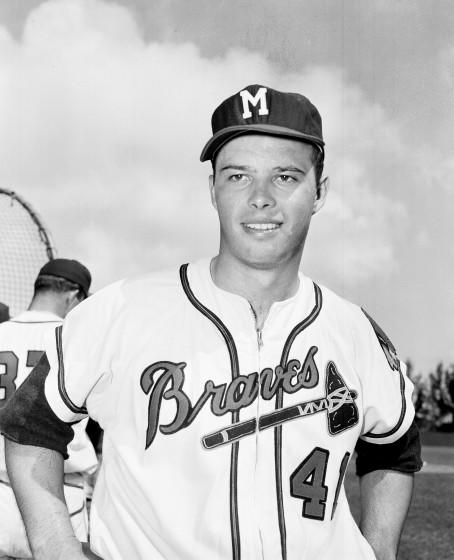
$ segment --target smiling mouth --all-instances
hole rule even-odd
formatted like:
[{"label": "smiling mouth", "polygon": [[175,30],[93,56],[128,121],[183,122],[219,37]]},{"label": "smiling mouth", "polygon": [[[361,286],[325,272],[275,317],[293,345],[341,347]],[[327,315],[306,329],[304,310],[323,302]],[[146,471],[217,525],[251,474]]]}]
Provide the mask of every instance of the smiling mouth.
[{"label": "smiling mouth", "polygon": [[275,223],[243,223],[243,226],[246,230],[258,232],[269,232],[274,231],[280,228],[281,224]]}]

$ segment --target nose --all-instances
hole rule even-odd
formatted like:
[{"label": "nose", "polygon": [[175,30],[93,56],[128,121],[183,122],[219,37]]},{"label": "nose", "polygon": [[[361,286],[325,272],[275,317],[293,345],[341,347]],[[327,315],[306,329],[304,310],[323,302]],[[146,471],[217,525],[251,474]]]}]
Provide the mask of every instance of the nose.
[{"label": "nose", "polygon": [[273,186],[268,180],[262,179],[256,179],[251,186],[251,190],[249,198],[249,205],[254,208],[258,209],[262,209],[274,206],[276,202],[273,193]]}]

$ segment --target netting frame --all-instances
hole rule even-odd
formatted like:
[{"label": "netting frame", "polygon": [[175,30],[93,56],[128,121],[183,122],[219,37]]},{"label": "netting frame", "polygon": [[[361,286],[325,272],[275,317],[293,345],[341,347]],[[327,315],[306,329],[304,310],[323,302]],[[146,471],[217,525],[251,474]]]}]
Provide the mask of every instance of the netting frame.
[{"label": "netting frame", "polygon": [[46,229],[40,216],[26,200],[16,192],[12,190],[0,187],[0,194],[8,195],[10,198],[16,201],[27,211],[37,227],[41,239],[45,246],[47,255],[49,260],[52,260],[56,258],[57,252],[50,233]]},{"label": "netting frame", "polygon": [[[21,212],[24,218],[24,231],[28,230],[30,238],[33,242],[41,257],[41,267],[44,263],[52,260],[57,257],[57,251],[53,241],[52,236],[38,212],[34,208],[24,197],[22,194],[18,194],[15,190],[0,187],[0,199],[1,207],[7,210],[7,206],[16,207],[16,212]],[[11,276],[14,282],[10,286],[16,286],[8,288],[8,283],[3,283],[4,279],[8,278],[9,273],[5,271],[6,275],[0,270],[2,281],[1,297],[3,303],[9,308],[10,316],[15,316],[26,309],[31,297],[33,296],[33,283],[36,278],[35,274],[38,272],[39,268],[30,277],[30,268],[24,264],[24,275],[20,274]],[[5,231],[7,237],[9,231],[16,231],[8,229],[8,220],[6,220],[6,227]],[[5,255],[2,248],[1,256],[3,259]],[[15,277],[18,277],[18,284],[15,283]],[[20,268],[14,267],[14,268],[18,272]],[[26,284],[31,287],[25,289]],[[1,226],[0,231],[3,231]]]}]

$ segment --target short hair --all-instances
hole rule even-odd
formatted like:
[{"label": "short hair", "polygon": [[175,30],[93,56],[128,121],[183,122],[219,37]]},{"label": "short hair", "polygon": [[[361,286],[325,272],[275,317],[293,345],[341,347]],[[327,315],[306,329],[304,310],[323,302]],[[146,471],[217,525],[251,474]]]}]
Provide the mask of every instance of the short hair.
[{"label": "short hair", "polygon": [[[317,187],[319,185],[322,177],[324,166],[324,154],[316,145],[312,145],[313,149],[311,155],[311,160],[313,164],[316,183]],[[216,164],[217,152],[216,152],[211,160],[212,167],[213,171],[213,175],[215,178],[215,168]]]},{"label": "short hair", "polygon": [[314,167],[314,171],[317,187],[320,183],[322,178],[324,166],[324,153],[314,146],[311,157]]},{"label": "short hair", "polygon": [[39,275],[36,279],[34,285],[34,296],[40,293],[51,292],[59,294],[72,291],[78,291],[78,298],[82,300],[86,298],[83,289],[78,284],[61,277],[50,275]]}]

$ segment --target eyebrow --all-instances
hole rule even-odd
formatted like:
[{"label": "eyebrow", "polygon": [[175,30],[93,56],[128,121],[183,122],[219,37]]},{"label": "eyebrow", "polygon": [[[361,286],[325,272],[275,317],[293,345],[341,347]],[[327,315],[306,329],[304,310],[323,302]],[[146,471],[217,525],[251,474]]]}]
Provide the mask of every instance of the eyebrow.
[{"label": "eyebrow", "polygon": [[250,166],[245,165],[241,165],[229,164],[225,166],[224,166],[219,170],[222,171],[231,169],[245,171],[254,171],[254,168]]},{"label": "eyebrow", "polygon": [[308,173],[307,172],[297,167],[291,166],[286,166],[284,167],[279,167],[273,168],[273,171],[284,172],[289,172],[287,171],[294,172],[304,174]]},{"label": "eyebrow", "polygon": [[[228,165],[222,167],[219,171],[221,172],[230,169],[244,171],[256,171],[253,167],[245,165],[226,164]],[[296,167],[292,166],[288,166],[282,167],[278,166],[278,167],[273,168],[273,171],[282,173],[285,172],[294,172],[304,174],[308,172]]]}]

